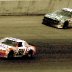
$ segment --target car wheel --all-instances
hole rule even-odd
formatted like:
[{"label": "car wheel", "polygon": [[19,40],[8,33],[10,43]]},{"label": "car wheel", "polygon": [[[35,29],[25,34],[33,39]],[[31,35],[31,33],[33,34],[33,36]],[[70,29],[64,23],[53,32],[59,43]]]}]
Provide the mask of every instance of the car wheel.
[{"label": "car wheel", "polygon": [[45,24],[45,22],[43,18],[42,24]]},{"label": "car wheel", "polygon": [[66,28],[68,28],[69,22],[67,21],[65,21],[63,26],[64,30]]},{"label": "car wheel", "polygon": [[33,50],[30,50],[28,53],[28,57],[31,58],[33,57]]},{"label": "car wheel", "polygon": [[11,50],[8,55],[8,58],[14,58],[14,52],[15,51]]}]

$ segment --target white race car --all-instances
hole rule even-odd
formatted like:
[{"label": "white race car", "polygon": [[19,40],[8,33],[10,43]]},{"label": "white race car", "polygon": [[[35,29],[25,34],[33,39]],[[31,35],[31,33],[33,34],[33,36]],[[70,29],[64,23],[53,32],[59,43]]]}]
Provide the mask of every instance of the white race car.
[{"label": "white race car", "polygon": [[29,57],[31,57],[35,55],[36,51],[36,50],[35,46],[29,45],[26,41],[19,39],[11,37],[7,37],[0,40],[0,57],[10,58],[17,57],[21,57],[25,55]]}]

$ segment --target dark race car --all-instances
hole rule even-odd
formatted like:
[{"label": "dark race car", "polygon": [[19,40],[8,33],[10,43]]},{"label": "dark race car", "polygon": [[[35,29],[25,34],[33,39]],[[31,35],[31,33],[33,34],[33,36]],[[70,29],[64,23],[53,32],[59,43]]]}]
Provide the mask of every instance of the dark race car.
[{"label": "dark race car", "polygon": [[58,28],[65,28],[72,27],[72,9],[70,8],[61,8],[63,9],[50,13],[45,15],[42,23],[43,24],[50,26],[52,26]]}]

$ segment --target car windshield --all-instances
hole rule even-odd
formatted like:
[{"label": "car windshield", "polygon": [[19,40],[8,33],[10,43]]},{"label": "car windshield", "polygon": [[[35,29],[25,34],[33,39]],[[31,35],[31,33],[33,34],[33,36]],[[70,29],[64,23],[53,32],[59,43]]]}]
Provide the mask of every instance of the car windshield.
[{"label": "car windshield", "polygon": [[12,46],[14,46],[17,47],[15,46],[21,47],[22,46],[22,42],[18,42],[7,39],[1,43]]},{"label": "car windshield", "polygon": [[63,10],[60,10],[55,12],[57,15],[61,15],[69,17],[72,17],[72,12],[67,11]]},{"label": "car windshield", "polygon": [[30,46],[29,45],[25,40],[24,45],[26,47]]}]

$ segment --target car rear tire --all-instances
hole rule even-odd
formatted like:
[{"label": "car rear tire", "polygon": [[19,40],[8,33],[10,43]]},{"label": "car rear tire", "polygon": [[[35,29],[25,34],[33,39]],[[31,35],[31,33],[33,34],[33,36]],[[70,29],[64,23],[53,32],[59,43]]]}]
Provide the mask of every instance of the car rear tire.
[{"label": "car rear tire", "polygon": [[69,22],[67,21],[65,21],[63,26],[64,30],[66,28],[68,28]]},{"label": "car rear tire", "polygon": [[14,58],[14,52],[15,51],[11,50],[8,55],[9,60],[10,58]]}]

